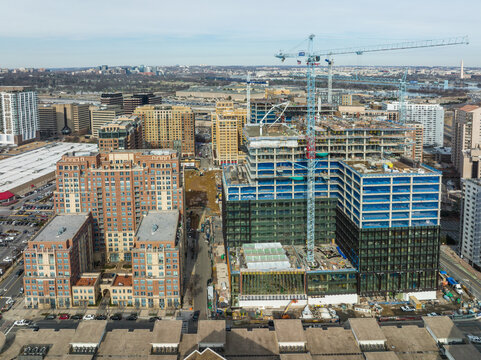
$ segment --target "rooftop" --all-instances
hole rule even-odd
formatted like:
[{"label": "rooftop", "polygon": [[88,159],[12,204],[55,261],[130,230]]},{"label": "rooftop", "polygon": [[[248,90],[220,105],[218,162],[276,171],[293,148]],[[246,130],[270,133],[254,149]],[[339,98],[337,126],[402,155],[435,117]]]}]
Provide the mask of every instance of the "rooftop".
[{"label": "rooftop", "polygon": [[344,354],[348,353],[353,354],[357,353],[361,354],[361,351],[353,335],[352,331],[339,327],[328,327],[327,329],[317,328],[307,328],[305,332],[307,340],[307,348],[312,355],[319,354]]},{"label": "rooftop", "polygon": [[294,128],[284,124],[265,124],[262,126],[258,124],[247,124],[244,128],[244,133],[249,140],[252,140],[253,138],[266,139],[272,139],[287,140],[288,138],[295,139],[301,138],[302,135]]},{"label": "rooftop", "polygon": [[277,338],[279,343],[288,342],[301,342],[306,343],[306,336],[302,325],[302,321],[299,319],[278,319],[274,321],[274,325]]},{"label": "rooftop", "polygon": [[305,246],[301,245],[282,245],[279,243],[258,243],[254,244],[245,244],[241,247],[230,249],[229,254],[229,260],[232,271],[246,270],[267,271],[273,271],[281,269],[287,270],[290,269],[294,270],[305,269],[325,271],[328,270],[350,270],[355,268],[338,248],[335,244],[324,244],[316,246],[314,250],[314,257],[318,264],[318,268],[310,268],[306,261],[307,256]]},{"label": "rooftop", "polygon": [[71,143],[50,143],[42,147],[13,156],[0,160],[0,192],[10,190],[19,187],[45,175],[55,172],[56,168],[56,163],[60,160],[62,156],[68,152],[75,151],[85,152],[86,151],[97,151],[97,144]]},{"label": "rooftop", "polygon": [[142,219],[136,234],[137,240],[135,241],[144,241],[146,242],[151,241],[172,243],[175,244],[176,237],[179,220],[179,210],[165,210],[163,211],[149,211]]},{"label": "rooftop", "polygon": [[228,356],[240,354],[262,356],[267,356],[275,354],[278,354],[278,344],[275,332],[268,329],[256,329],[248,330],[244,328],[233,328],[232,330],[226,333],[226,342],[224,354]]},{"label": "rooftop", "polygon": [[194,350],[191,354],[186,357],[185,360],[219,360],[226,359],[209,348],[207,348],[200,352],[198,350]]},{"label": "rooftop", "polygon": [[365,174],[397,174],[401,173],[412,174],[425,174],[434,173],[435,171],[430,168],[425,166],[415,167],[409,165],[403,162],[396,160],[391,161],[387,160],[372,160],[368,161],[356,160],[352,160],[350,161],[344,161],[345,164],[351,167],[362,175]]},{"label": "rooftop", "polygon": [[449,354],[456,360],[472,360],[478,358],[479,360],[480,356],[480,353],[473,344],[460,344],[458,345],[445,345],[444,347]]},{"label": "rooftop", "polygon": [[450,341],[450,339],[456,340],[459,339],[463,339],[464,337],[463,333],[457,328],[453,321],[449,317],[445,316],[439,316],[435,317],[422,317],[424,324],[425,328],[433,334],[438,340],[447,339]]},{"label": "rooftop", "polygon": [[354,118],[342,118],[336,117],[333,119],[325,120],[321,120],[318,124],[315,129],[317,131],[357,131],[361,130],[380,131],[385,131],[387,130],[403,132],[411,127],[397,123],[389,121],[371,119],[367,120],[362,120]]},{"label": "rooftop", "polygon": [[78,213],[76,214],[69,214],[57,215],[30,241],[37,242],[49,242],[56,241],[63,242],[69,239],[73,238],[80,228],[87,220],[89,218],[89,214],[83,213]]},{"label": "rooftop", "polygon": [[32,88],[27,87],[23,86],[0,86],[0,92],[17,92],[28,91],[32,91]]},{"label": "rooftop", "polygon": [[103,337],[103,335],[106,330],[107,320],[99,320],[95,321],[83,321],[79,322],[74,337],[71,341],[71,343],[92,343],[99,344]]},{"label": "rooftop", "polygon": [[113,283],[112,286],[132,286],[132,276],[130,275],[117,275],[115,278]]},{"label": "rooftop", "polygon": [[382,352],[366,352],[364,353],[366,360],[399,360],[399,357],[392,351],[384,351]]},{"label": "rooftop", "polygon": [[400,327],[394,326],[383,326],[382,330],[387,339],[387,348],[397,352],[409,353],[424,352],[438,352],[438,347],[432,337],[425,328],[421,328],[413,325],[414,326],[404,326]]},{"label": "rooftop", "polygon": [[479,106],[475,105],[466,105],[462,107],[458,110],[466,111],[464,112],[469,112],[475,110],[479,108]]},{"label": "rooftop", "polygon": [[179,344],[181,340],[182,322],[181,320],[162,320],[160,321],[156,321],[153,330],[153,342],[157,344]]},{"label": "rooftop", "polygon": [[129,331],[129,329],[117,329],[107,332],[104,339],[101,344],[97,353],[97,358],[126,359],[130,358],[145,359],[149,356],[151,352],[152,332],[148,329],[136,329],[133,331]]},{"label": "rooftop", "polygon": [[74,286],[93,286],[97,280],[99,278],[97,277],[81,277],[76,283]]},{"label": "rooftop", "polygon": [[203,343],[212,344],[226,344],[226,339],[225,320],[200,320],[198,324],[198,332],[197,330],[198,340],[199,344]]},{"label": "rooftop", "polygon": [[386,337],[379,326],[375,318],[350,318],[349,322],[352,332],[359,343],[367,341],[371,341],[386,342]]}]

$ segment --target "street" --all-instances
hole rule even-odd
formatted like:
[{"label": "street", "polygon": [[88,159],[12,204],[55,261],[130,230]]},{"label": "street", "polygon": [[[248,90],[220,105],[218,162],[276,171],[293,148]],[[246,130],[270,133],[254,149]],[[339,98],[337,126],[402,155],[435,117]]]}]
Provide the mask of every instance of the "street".
[{"label": "street", "polygon": [[0,284],[0,294],[2,294],[0,301],[0,308],[4,306],[9,298],[20,302],[24,294],[20,294],[20,288],[23,287],[23,275],[19,276],[16,274],[18,270],[23,268],[23,265],[17,265],[13,270]]},{"label": "street", "polygon": [[448,273],[449,276],[454,277],[457,281],[466,286],[471,293],[478,299],[481,299],[481,285],[480,281],[462,266],[462,264],[457,263],[449,256],[445,252],[441,250],[440,253],[440,268]]},{"label": "street", "polygon": [[211,275],[211,261],[209,255],[208,244],[206,240],[205,233],[199,233],[198,243],[199,243],[197,256],[196,261],[194,267],[194,274],[197,275],[198,283],[194,285],[196,290],[194,294],[194,305],[193,307],[195,311],[200,311],[199,319],[207,319],[207,282]]}]

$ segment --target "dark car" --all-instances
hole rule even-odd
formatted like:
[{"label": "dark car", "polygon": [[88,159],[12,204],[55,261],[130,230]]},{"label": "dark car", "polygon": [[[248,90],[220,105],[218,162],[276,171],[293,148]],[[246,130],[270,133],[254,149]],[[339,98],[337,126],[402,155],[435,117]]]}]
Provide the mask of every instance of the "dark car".
[{"label": "dark car", "polygon": [[129,315],[126,319],[130,321],[136,321],[138,319],[138,315],[134,313],[133,313]]},{"label": "dark car", "polygon": [[193,320],[197,320],[199,319],[200,311],[198,310],[194,312],[193,315]]},{"label": "dark car", "polygon": [[72,320],[80,320],[84,317],[83,316],[82,314],[75,314],[70,317]]},{"label": "dark car", "polygon": [[95,318],[95,320],[107,320],[107,316],[105,315],[97,315]]},{"label": "dark car", "polygon": [[16,271],[15,275],[17,276],[21,276],[23,274],[24,270],[22,269],[20,269]]},{"label": "dark car", "polygon": [[122,320],[122,315],[121,313],[117,313],[115,314],[111,316],[110,315],[110,320]]},{"label": "dark car", "polygon": [[39,330],[39,326],[37,324],[31,323],[33,324],[29,324],[28,327],[29,328],[33,330],[33,331],[37,331]]},{"label": "dark car", "polygon": [[149,322],[154,322],[158,320],[161,320],[161,317],[159,316],[154,316],[149,318]]},{"label": "dark car", "polygon": [[48,314],[45,318],[45,320],[52,320],[56,319],[56,315],[54,314]]}]

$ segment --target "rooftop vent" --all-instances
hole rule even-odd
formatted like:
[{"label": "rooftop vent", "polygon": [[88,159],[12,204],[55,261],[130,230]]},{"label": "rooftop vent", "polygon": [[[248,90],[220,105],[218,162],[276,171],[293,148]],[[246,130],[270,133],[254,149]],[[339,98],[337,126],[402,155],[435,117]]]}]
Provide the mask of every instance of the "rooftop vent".
[{"label": "rooftop vent", "polygon": [[58,236],[62,235],[67,229],[65,228],[67,227],[62,227],[58,230],[57,235]]},{"label": "rooftop vent", "polygon": [[152,227],[152,233],[154,233],[158,230],[159,226],[157,224],[153,224]]}]

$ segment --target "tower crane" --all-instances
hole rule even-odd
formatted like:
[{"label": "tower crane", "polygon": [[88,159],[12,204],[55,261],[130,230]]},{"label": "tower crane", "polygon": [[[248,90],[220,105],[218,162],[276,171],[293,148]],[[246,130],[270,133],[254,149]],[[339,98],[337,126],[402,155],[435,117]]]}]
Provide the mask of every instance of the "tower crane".
[{"label": "tower crane", "polygon": [[307,182],[307,255],[306,260],[310,266],[315,266],[316,262],[314,257],[315,233],[315,196],[314,192],[315,180],[315,176],[314,172],[316,155],[315,146],[315,68],[323,57],[327,57],[328,69],[328,99],[332,101],[332,67],[334,63],[334,56],[352,54],[361,55],[368,52],[381,52],[397,50],[448,46],[462,44],[469,44],[468,36],[451,38],[436,40],[413,41],[357,48],[346,48],[327,50],[314,52],[313,47],[313,40],[316,35],[312,34],[308,38],[308,42],[307,51],[299,51],[295,53],[285,53],[281,51],[274,56],[284,61],[288,58],[297,58],[301,57],[305,58],[306,66],[307,90],[307,115],[306,148],[306,156],[308,161]]},{"label": "tower crane", "polygon": [[[363,84],[378,85],[376,86],[382,85],[393,86],[398,87],[399,105],[399,123],[406,123],[406,96],[407,84],[406,80],[407,76],[407,70],[405,70],[401,78],[397,79],[386,78],[364,77],[357,76],[353,77],[347,76],[335,76],[331,77],[331,80],[342,82]],[[330,77],[323,75],[319,75],[315,78],[322,79],[327,79]]]}]

